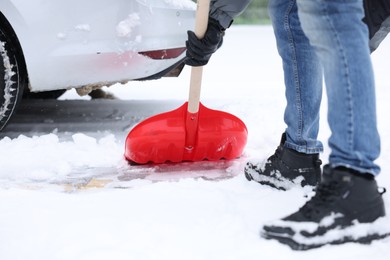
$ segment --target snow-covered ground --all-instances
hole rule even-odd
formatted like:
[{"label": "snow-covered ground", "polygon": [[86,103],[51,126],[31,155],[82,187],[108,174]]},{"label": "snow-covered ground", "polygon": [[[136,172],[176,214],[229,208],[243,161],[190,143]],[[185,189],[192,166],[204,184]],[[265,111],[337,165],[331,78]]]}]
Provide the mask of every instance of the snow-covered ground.
[{"label": "snow-covered ground", "polygon": [[[179,181],[152,182],[147,180],[134,180],[130,189],[91,189],[70,193],[64,191],[59,187],[46,186],[42,183],[63,178],[81,167],[116,167],[123,164],[124,140],[122,136],[108,133],[97,138],[75,132],[72,139],[63,140],[57,132],[33,137],[0,138],[0,260],[38,260],[159,259],[300,259],[351,259],[355,260],[376,259],[388,259],[390,252],[390,238],[376,242],[371,245],[349,244],[338,246],[328,246],[306,252],[295,252],[277,242],[264,240],[259,237],[259,229],[264,222],[282,217],[296,210],[304,203],[307,190],[295,188],[286,192],[278,191],[247,181],[242,173],[242,163],[233,164],[228,170],[239,174],[235,177],[218,181],[186,178]],[[227,31],[223,46],[204,69],[201,101],[208,107],[233,113],[245,122],[249,131],[249,139],[243,158],[257,157],[263,159],[273,153],[284,130],[283,113],[285,103],[281,62],[276,50],[271,26],[234,26]],[[390,187],[390,124],[388,118],[390,91],[390,79],[388,69],[390,65],[390,38],[372,55],[376,74],[379,127],[382,139],[382,153],[378,161],[383,170],[377,181],[382,186]],[[132,82],[125,85],[117,85],[107,89],[121,99],[138,100],[186,100],[188,95],[189,69],[185,69],[180,77],[147,82]],[[326,122],[326,103],[324,99],[320,137],[324,141],[325,149],[322,159],[326,163],[329,151],[326,142],[329,132]],[[61,99],[77,98],[75,92],[69,91]],[[389,193],[384,195],[386,206],[390,213]],[[40,183],[42,188],[31,185],[32,181]]]}]

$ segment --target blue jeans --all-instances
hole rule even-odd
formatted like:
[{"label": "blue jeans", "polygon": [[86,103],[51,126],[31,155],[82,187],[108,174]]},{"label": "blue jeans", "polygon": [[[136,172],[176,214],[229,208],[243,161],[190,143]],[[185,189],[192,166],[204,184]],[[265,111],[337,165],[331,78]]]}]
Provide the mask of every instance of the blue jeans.
[{"label": "blue jeans", "polygon": [[269,0],[269,11],[277,42],[278,51],[283,60],[287,105],[285,110],[284,119],[287,126],[286,133],[287,139],[284,146],[305,153],[317,153],[323,150],[321,142],[317,140],[319,128],[319,113],[322,94],[322,82],[324,78],[328,99],[328,121],[331,133],[329,140],[330,154],[329,163],[332,167],[343,166],[359,171],[377,175],[381,169],[373,162],[378,158],[380,151],[380,140],[377,128],[374,79],[368,42],[368,28],[362,21],[364,13],[362,0]]}]

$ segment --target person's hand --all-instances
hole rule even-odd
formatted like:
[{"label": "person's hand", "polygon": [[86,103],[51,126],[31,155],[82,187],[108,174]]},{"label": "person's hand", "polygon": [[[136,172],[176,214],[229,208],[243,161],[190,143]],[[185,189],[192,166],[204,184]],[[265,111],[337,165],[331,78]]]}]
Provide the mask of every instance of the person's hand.
[{"label": "person's hand", "polygon": [[202,66],[207,64],[211,56],[222,44],[225,30],[219,23],[219,22],[211,18],[210,17],[208,24],[207,30],[203,39],[198,39],[193,31],[187,31],[188,39],[186,42],[186,47],[187,47],[185,64],[192,66]]}]

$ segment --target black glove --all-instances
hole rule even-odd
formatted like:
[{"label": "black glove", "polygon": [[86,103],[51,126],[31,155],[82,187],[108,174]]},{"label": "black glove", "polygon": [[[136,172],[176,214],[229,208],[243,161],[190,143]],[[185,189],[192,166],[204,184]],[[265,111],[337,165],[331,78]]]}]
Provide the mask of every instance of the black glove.
[{"label": "black glove", "polygon": [[211,18],[210,17],[208,24],[207,30],[203,39],[198,39],[193,31],[187,31],[188,39],[186,42],[186,47],[187,47],[185,64],[192,66],[202,66],[207,64],[211,56],[222,44],[225,30],[219,23],[219,22]]}]

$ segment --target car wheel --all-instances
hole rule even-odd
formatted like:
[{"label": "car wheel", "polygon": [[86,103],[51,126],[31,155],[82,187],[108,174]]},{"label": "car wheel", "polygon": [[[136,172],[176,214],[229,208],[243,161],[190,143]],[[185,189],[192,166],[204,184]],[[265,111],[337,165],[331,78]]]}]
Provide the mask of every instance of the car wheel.
[{"label": "car wheel", "polygon": [[0,17],[0,131],[4,128],[10,119],[22,97],[24,88],[28,84],[26,68],[19,42],[13,31]]}]

